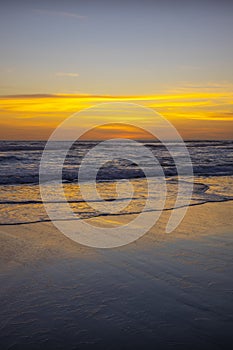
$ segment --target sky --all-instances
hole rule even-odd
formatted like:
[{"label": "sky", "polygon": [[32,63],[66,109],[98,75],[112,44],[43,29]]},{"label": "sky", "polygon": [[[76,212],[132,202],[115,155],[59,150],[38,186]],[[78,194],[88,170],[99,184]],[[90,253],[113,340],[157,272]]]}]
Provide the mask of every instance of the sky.
[{"label": "sky", "polygon": [[[233,1],[197,1],[178,1],[174,0],[152,1],[127,0],[123,1],[22,1],[7,1],[1,4],[0,21],[0,139],[47,139],[54,129],[68,116],[87,107],[104,102],[130,102],[151,108],[160,113],[171,122],[185,139],[232,139],[233,133]],[[119,123],[116,119],[110,114],[108,123]],[[124,122],[123,114],[119,122]],[[100,117],[98,123],[102,122]]]}]

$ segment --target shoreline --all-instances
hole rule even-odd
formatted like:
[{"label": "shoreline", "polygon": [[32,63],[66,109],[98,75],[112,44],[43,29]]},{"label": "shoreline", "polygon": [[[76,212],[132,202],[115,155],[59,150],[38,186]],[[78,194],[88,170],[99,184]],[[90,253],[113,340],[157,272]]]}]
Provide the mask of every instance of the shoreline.
[{"label": "shoreline", "polygon": [[[36,260],[37,261],[49,260],[50,258],[57,259],[61,257],[74,258],[79,258],[87,255],[89,257],[99,255],[99,251],[104,250],[104,248],[93,248],[81,245],[71,240],[64,235],[49,221],[30,224],[1,225],[0,230],[0,241],[2,249],[0,260],[2,267],[15,262],[16,264],[25,263]],[[165,234],[165,227],[170,214],[170,210],[162,212],[158,221],[146,234],[134,242],[122,247],[110,249],[110,251],[129,251],[132,249],[145,249],[152,244],[156,247],[161,242],[165,242],[179,238],[186,239],[196,239],[205,236],[233,232],[233,219],[232,215],[233,209],[233,200],[218,202],[211,202],[189,206],[185,216],[179,226],[171,234]],[[123,224],[125,224],[133,219],[136,214],[125,214],[123,215],[112,215],[95,217],[87,219],[82,219],[95,226],[112,227]]]},{"label": "shoreline", "polygon": [[[91,220],[96,218],[113,217],[121,217],[135,215],[135,216],[141,213],[141,211],[137,211],[139,212],[120,213],[114,214],[101,214],[87,218],[67,219],[66,218],[53,220],[54,221],[66,221],[87,220]],[[233,198],[229,198],[230,199],[209,200],[203,202],[195,203],[194,203],[187,205],[177,207],[165,208],[162,210],[158,210],[158,211],[162,213],[168,211],[178,210],[182,208],[186,208],[208,204],[215,203],[213,204],[219,203],[223,203],[233,201]],[[2,225],[4,227],[11,226],[30,225],[42,223],[49,223],[53,222],[49,219],[44,219],[46,220],[40,221],[41,220],[26,222],[28,221],[22,222],[2,223],[0,223],[0,229]],[[157,212],[157,210],[152,209],[153,210],[148,210],[144,212]],[[27,203],[21,203],[26,205],[31,204],[35,204],[33,203],[28,202],[30,203],[25,202]],[[14,203],[9,203],[12,204],[16,204]],[[70,203],[69,200],[68,203]],[[43,204],[43,202],[40,203]]]},{"label": "shoreline", "polygon": [[[8,226],[0,229],[1,256],[0,297],[1,306],[0,325],[0,345],[3,350],[28,348],[33,349],[112,349],[166,349],[194,350],[199,349],[229,349],[232,343],[233,312],[232,297],[233,283],[232,278],[233,216],[232,218],[233,200],[222,203],[211,203],[190,207],[178,228],[172,234],[164,234],[164,227],[169,215],[168,211],[163,213],[155,226],[145,235],[133,243],[115,249],[96,249],[83,246],[70,240],[57,230],[52,223],[41,223],[30,225]],[[129,218],[125,215],[121,217],[102,217],[90,219],[93,225],[103,225],[107,227],[126,222]]]}]

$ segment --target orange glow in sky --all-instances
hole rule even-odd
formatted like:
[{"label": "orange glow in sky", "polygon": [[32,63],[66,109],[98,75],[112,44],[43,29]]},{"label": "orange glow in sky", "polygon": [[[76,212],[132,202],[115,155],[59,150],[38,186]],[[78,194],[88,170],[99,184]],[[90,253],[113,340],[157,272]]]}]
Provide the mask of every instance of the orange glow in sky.
[{"label": "orange glow in sky", "polygon": [[[192,92],[186,93],[182,91],[168,94],[163,94],[152,96],[102,96],[80,95],[65,94],[49,95],[28,95],[4,96],[0,98],[0,139],[39,140],[47,139],[54,129],[66,118],[74,113],[89,107],[105,102],[124,102],[135,103],[142,106],[149,107],[160,113],[174,125],[184,139],[231,139],[233,135],[233,95],[230,91],[210,92]],[[115,123],[112,130],[101,128],[93,134],[86,137],[99,139],[109,137],[121,137],[124,135],[130,138],[143,138],[143,134],[131,128],[123,130],[117,123],[124,123],[124,115],[118,116],[116,121],[110,110],[109,117],[103,121],[106,123]],[[143,120],[143,114],[139,117]]]},{"label": "orange glow in sky", "polygon": [[[6,1],[2,3],[0,14],[1,53],[0,68],[0,139],[11,140],[47,140],[55,128],[68,117],[77,112],[89,107],[108,102],[128,102],[151,108],[172,123],[184,139],[233,139],[233,81],[232,70],[233,48],[232,42],[233,24],[233,1],[186,1],[182,0],[150,1],[84,1],[48,1],[37,4],[33,1]],[[141,133],[130,128],[124,130],[115,125],[112,130],[100,129],[92,137],[105,138],[107,134],[117,136],[140,137]],[[92,124],[127,123],[123,113],[114,114],[109,110],[109,116],[105,116],[103,121],[96,114]],[[143,113],[135,116],[135,126],[140,119],[150,124]],[[82,119],[78,126],[81,131],[87,129],[89,123]]]}]

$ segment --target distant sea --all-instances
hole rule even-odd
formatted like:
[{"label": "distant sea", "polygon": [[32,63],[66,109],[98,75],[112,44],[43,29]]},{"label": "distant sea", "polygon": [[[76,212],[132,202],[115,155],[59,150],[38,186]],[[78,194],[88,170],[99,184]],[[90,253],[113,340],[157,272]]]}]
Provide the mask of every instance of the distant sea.
[{"label": "distant sea", "polygon": [[[41,157],[46,141],[0,141],[0,224],[16,224],[49,221],[43,206],[39,189],[39,166]],[[225,201],[233,199],[233,141],[187,141],[186,144],[192,160],[195,183],[191,204],[200,204],[213,201]],[[98,174],[97,179],[103,198],[110,201],[114,200],[114,184],[118,181],[130,180],[135,187],[135,191],[130,205],[125,208],[120,214],[127,214],[140,212],[147,192],[145,175],[137,165],[123,159],[115,159],[101,168]],[[78,190],[78,172],[81,161],[88,151],[99,142],[93,141],[79,141],[72,146],[66,158],[63,169],[63,182],[68,201],[79,218],[86,218],[100,215],[92,208],[86,204]],[[158,160],[164,171],[168,189],[168,194],[171,198],[175,196],[175,186],[177,182],[177,171],[175,163],[166,148],[159,142],[141,141],[143,145],[149,148]],[[123,197],[116,199],[123,201],[127,199]],[[87,174],[86,180],[88,185],[89,178]],[[171,142],[174,149],[177,145]],[[126,142],[125,147],[129,147]]]}]

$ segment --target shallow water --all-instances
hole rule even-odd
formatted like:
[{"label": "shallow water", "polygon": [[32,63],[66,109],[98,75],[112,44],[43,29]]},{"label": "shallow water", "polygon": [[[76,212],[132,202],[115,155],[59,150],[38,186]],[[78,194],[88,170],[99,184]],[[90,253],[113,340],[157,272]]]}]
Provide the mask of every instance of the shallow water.
[{"label": "shallow water", "polygon": [[[0,164],[1,168],[0,187],[0,224],[10,224],[40,222],[48,221],[49,219],[45,211],[41,197],[38,182],[40,160],[45,145],[44,141],[0,141]],[[192,205],[215,201],[225,201],[233,198],[233,141],[190,141],[186,143],[192,161],[194,174],[194,188],[190,204]],[[121,204],[121,208],[116,215],[140,213],[144,207],[148,192],[148,183],[145,175],[138,166],[124,159],[113,159],[112,162],[108,162],[99,170],[97,178],[97,187],[100,197],[108,202],[106,208],[111,208],[115,202]],[[87,171],[84,185],[86,194],[89,195],[89,203],[87,203],[80,192],[80,188],[77,181],[80,164],[83,158],[97,143],[93,141],[79,142],[75,143],[67,155],[63,170],[63,186],[67,201],[79,219],[99,216],[103,213],[95,208],[100,200],[90,195],[91,191],[90,179]],[[158,142],[140,142],[145,146],[150,149],[161,165],[165,175],[164,179],[166,184],[166,198],[165,209],[172,210],[175,206],[175,199],[177,195],[177,171],[175,163],[164,146]],[[151,198],[159,204],[155,207],[151,206],[148,210],[163,210],[162,201],[165,195],[161,196],[158,186],[159,177],[153,177],[153,165],[141,158],[138,162],[144,164],[149,175],[148,181],[154,182],[154,189]],[[53,191],[52,182],[48,182],[41,184],[55,202],[60,200]],[[183,175],[183,196],[185,201],[190,183],[190,178]],[[57,148],[63,149],[64,142],[58,142],[58,145],[51,150],[51,158],[60,156]],[[130,154],[131,151],[136,152],[126,141],[123,148]],[[178,143],[169,143],[175,152],[180,152]],[[116,186],[120,183],[123,190],[118,197]],[[51,177],[56,169],[56,160],[51,167]],[[64,221],[67,217],[61,212],[58,217]],[[180,164],[185,167],[184,160],[181,153]],[[130,183],[134,192],[128,191]],[[108,214],[107,210],[104,215]]]},{"label": "shallow water", "polygon": [[[39,186],[35,184],[25,184],[23,185],[4,185],[0,186],[0,225],[23,223],[43,222],[50,221],[44,207],[40,194]],[[208,202],[221,201],[225,201],[233,199],[233,177],[229,176],[223,177],[212,177],[195,179],[193,193],[190,205],[202,204]],[[121,210],[116,215],[140,213],[143,210],[147,196],[147,180],[143,178],[139,179],[130,180],[134,190],[133,196],[129,203],[127,195],[116,199],[116,182],[100,182],[97,187],[102,198],[107,201],[108,206],[115,200],[121,203],[125,203],[125,207]],[[63,184],[66,198],[77,217],[77,219],[88,218],[101,215],[101,212],[92,207],[99,199],[90,199],[89,204],[84,200],[80,192],[78,183]],[[166,202],[164,208],[171,211],[175,206],[175,201],[177,193],[177,181],[175,177],[166,180],[166,189],[167,187]],[[67,218],[60,211],[59,216],[62,221]],[[155,200],[161,194],[155,192],[153,195]],[[47,192],[51,191],[52,187],[47,183]],[[88,193],[88,188],[89,184],[87,182],[86,187],[86,193]],[[150,207],[152,211],[157,210],[153,207]],[[54,193],[50,194],[54,199]],[[154,179],[155,185],[158,180]],[[163,207],[161,203],[161,211]],[[56,195],[54,200],[56,202]]]}]

